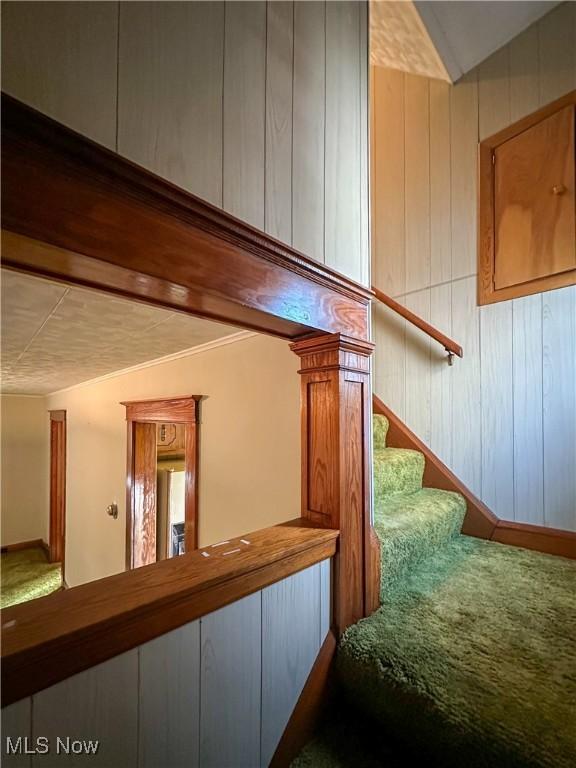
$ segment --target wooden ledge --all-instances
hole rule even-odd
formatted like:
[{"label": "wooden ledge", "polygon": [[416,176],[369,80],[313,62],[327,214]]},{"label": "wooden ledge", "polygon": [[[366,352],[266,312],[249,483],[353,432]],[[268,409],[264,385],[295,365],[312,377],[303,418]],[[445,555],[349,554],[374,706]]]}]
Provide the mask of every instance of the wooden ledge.
[{"label": "wooden ledge", "polygon": [[175,558],[116,575],[0,611],[2,627],[2,707],[12,703],[228,604],[335,554],[339,531],[290,525],[268,528]]}]

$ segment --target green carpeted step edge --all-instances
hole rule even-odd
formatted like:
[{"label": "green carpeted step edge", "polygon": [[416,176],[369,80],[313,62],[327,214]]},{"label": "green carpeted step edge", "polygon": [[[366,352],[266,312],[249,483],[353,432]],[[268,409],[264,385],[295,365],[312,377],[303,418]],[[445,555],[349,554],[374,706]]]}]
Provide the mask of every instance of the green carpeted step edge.
[{"label": "green carpeted step edge", "polygon": [[396,448],[386,448],[374,450],[373,465],[374,498],[376,507],[389,495],[399,493],[412,493],[421,490],[425,464],[424,455],[418,451]]},{"label": "green carpeted step edge", "polygon": [[460,535],[406,578],[401,588],[387,595],[379,611],[345,631],[337,657],[337,672],[351,702],[408,743],[434,756],[431,763],[447,768],[570,768],[576,764],[576,562]]},{"label": "green carpeted step edge", "polygon": [[384,600],[388,592],[398,587],[406,576],[438,551],[449,544],[453,538],[460,533],[466,510],[466,502],[460,494],[437,489],[426,488],[410,494],[400,494],[389,496],[375,506],[375,516],[374,527],[380,540],[381,552],[381,599]]},{"label": "green carpeted step edge", "polygon": [[385,416],[377,414],[373,414],[373,447],[375,451],[386,448],[386,440],[389,427],[389,421]]}]

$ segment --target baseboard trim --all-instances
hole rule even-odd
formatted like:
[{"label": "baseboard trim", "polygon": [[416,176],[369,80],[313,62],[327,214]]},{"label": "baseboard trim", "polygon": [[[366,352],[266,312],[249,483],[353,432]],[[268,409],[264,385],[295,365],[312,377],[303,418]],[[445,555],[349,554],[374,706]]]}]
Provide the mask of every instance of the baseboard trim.
[{"label": "baseboard trim", "polygon": [[329,697],[331,685],[331,672],[336,649],[336,635],[330,630],[321,648],[296,705],[272,759],[269,768],[287,768],[312,736],[322,713],[326,708],[326,702]]},{"label": "baseboard trim", "polygon": [[522,523],[500,520],[493,532],[491,538],[495,542],[533,550],[553,555],[576,559],[576,532]]},{"label": "baseboard trim", "polygon": [[23,541],[11,544],[0,546],[0,552],[3,553],[31,548],[39,547],[48,550],[48,545],[41,539],[35,539],[33,540]]}]

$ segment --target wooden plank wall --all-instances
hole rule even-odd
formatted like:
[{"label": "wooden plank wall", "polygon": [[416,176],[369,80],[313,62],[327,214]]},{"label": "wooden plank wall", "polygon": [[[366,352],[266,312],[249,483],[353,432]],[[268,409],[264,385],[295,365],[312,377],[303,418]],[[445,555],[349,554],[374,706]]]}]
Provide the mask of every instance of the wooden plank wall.
[{"label": "wooden plank wall", "polygon": [[[97,767],[145,768],[149,766],[177,768],[234,766],[240,768],[268,766],[326,636],[330,623],[330,560],[315,565],[217,611],[77,675],[2,710],[2,765],[30,768],[37,766],[80,765],[84,760]],[[11,737],[13,744],[18,736],[29,737],[28,749],[35,749],[37,737],[48,736],[51,748],[48,754],[6,755],[6,737]],[[57,737],[79,740],[101,740],[95,756],[56,754]]]},{"label": "wooden plank wall", "polygon": [[162,176],[365,284],[369,284],[367,144],[367,2],[324,2],[12,2],[3,10],[2,49],[3,90]]},{"label": "wooden plank wall", "polygon": [[453,86],[448,84],[381,68],[372,68],[373,283],[456,339],[464,348],[464,358],[448,368],[441,348],[402,323],[385,307],[375,307],[373,322],[376,343],[374,391],[414,430],[496,514],[502,518],[576,530],[576,286],[480,308],[476,304],[476,154],[478,141],[576,87],[576,2],[558,6]]}]

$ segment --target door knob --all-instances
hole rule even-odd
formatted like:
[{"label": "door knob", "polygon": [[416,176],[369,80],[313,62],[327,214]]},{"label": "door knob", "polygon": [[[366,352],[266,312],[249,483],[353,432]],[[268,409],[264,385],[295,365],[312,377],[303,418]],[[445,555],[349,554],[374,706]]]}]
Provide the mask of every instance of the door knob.
[{"label": "door knob", "polygon": [[553,194],[558,196],[564,194],[566,191],[566,186],[563,184],[557,184],[559,185],[554,185],[552,188],[552,192]]},{"label": "door knob", "polygon": [[107,514],[113,518],[113,519],[117,519],[118,517],[118,507],[116,503],[109,504],[106,510]]}]

